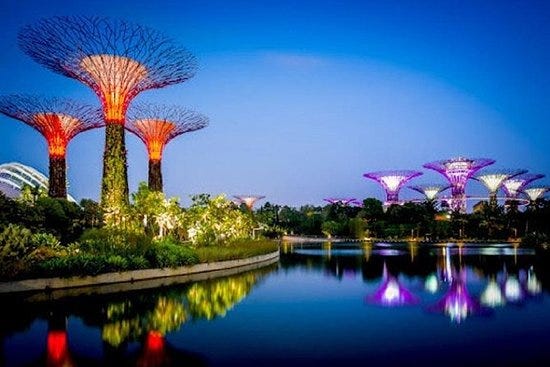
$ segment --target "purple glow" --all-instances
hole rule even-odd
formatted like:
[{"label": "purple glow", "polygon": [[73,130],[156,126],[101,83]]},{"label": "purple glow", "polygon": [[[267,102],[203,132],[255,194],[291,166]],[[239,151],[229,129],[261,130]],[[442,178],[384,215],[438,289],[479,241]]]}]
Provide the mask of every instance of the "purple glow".
[{"label": "purple glow", "polygon": [[334,198],[330,197],[332,198],[328,198],[322,199],[325,201],[331,204],[336,204],[345,206],[356,203],[357,202],[356,198]]},{"label": "purple glow", "polygon": [[408,305],[416,304],[418,302],[418,298],[398,282],[397,278],[388,274],[386,266],[384,264],[383,281],[382,283],[374,294],[367,296],[366,301],[368,302],[386,307],[390,307]]},{"label": "purple glow", "polygon": [[495,163],[495,161],[491,159],[481,158],[473,159],[460,157],[445,160],[432,162],[424,164],[423,167],[434,170],[445,176],[451,185],[452,199],[450,203],[450,207],[454,211],[466,212],[466,204],[465,187],[467,182],[476,172],[482,168]]},{"label": "purple glow", "polygon": [[507,198],[512,199],[516,199],[522,190],[529,184],[534,181],[546,176],[542,174],[538,174],[526,173],[521,175],[508,179],[503,183],[503,187]]},{"label": "purple glow", "polygon": [[480,311],[481,307],[477,301],[469,295],[463,276],[460,275],[454,278],[447,293],[435,305],[431,307],[431,311],[444,313],[450,317],[452,322],[460,323],[469,316]]},{"label": "purple glow", "polygon": [[365,173],[363,176],[376,181],[382,186],[386,193],[386,205],[399,204],[398,194],[401,188],[405,183],[414,178],[422,175],[422,172],[410,170],[402,170],[400,171],[386,171]]}]

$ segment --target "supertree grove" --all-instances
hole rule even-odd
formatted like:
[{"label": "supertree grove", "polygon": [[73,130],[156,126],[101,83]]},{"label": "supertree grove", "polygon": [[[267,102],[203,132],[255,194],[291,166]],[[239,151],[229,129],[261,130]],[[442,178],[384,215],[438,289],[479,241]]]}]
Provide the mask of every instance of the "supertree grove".
[{"label": "supertree grove", "polygon": [[59,198],[67,198],[66,167],[66,153],[68,143],[78,134],[87,130],[103,126],[103,121],[100,109],[91,106],[80,104],[72,100],[40,98],[26,95],[11,95],[0,97],[0,112],[8,116],[21,121],[32,127],[42,134],[47,141],[49,157],[49,196]]},{"label": "supertree grove", "polygon": [[385,205],[387,206],[399,203],[398,193],[403,185],[412,179],[421,175],[421,172],[412,170],[392,170],[390,171],[370,172],[363,175],[365,177],[376,181],[383,187],[386,193],[386,200]]},{"label": "supertree grove", "polygon": [[126,122],[126,112],[130,102],[139,92],[186,81],[194,75],[196,64],[195,57],[185,49],[177,46],[167,37],[151,29],[134,24],[107,18],[89,17],[63,16],[44,19],[23,28],[19,34],[19,46],[34,60],[55,72],[80,81],[90,87],[98,96],[102,104],[106,130],[101,201],[104,208],[116,210],[125,207],[128,203],[128,184],[124,126]]},{"label": "supertree grove", "polygon": [[447,190],[450,186],[449,185],[439,184],[420,184],[422,185],[408,186],[408,188],[423,194],[428,201],[432,201],[436,200],[438,195],[443,191]]},{"label": "supertree grove", "polygon": [[342,198],[330,197],[332,198],[328,198],[322,199],[325,201],[329,203],[330,204],[342,205],[345,206],[358,203],[357,199],[355,198]]},{"label": "supertree grove", "polygon": [[466,200],[465,189],[467,181],[480,169],[494,163],[495,160],[483,158],[473,159],[461,157],[426,163],[422,167],[434,170],[445,176],[451,185],[451,192],[452,198],[450,202],[450,206],[453,211],[466,212]]},{"label": "supertree grove", "polygon": [[532,205],[539,199],[543,197],[543,195],[550,189],[547,187],[531,187],[533,188],[528,188],[522,191],[526,194],[530,201],[531,206]]},{"label": "supertree grove", "polygon": [[520,175],[513,177],[504,181],[502,185],[506,194],[506,197],[511,200],[517,199],[519,195],[527,185],[528,185],[532,182],[545,177],[545,175],[541,174],[524,173]]},{"label": "supertree grove", "polygon": [[475,176],[474,178],[482,183],[488,189],[489,193],[489,201],[490,205],[495,206],[497,205],[497,192],[498,190],[506,180],[527,172],[526,170],[518,169],[495,169],[497,170],[485,171]]},{"label": "supertree grove", "polygon": [[208,118],[193,111],[176,106],[157,105],[147,104],[138,104],[131,107],[128,112],[128,116],[126,128],[140,138],[147,147],[149,159],[149,166],[148,181],[150,189],[156,191],[163,191],[163,184],[161,165],[162,157],[165,146],[174,138],[183,134],[201,129],[208,125]]}]

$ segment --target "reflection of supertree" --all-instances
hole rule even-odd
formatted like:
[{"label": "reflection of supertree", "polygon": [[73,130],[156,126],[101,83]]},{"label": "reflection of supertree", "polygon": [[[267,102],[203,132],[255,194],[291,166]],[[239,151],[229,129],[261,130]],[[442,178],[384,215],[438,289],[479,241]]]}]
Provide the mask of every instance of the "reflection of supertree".
[{"label": "reflection of supertree", "polygon": [[356,198],[341,198],[332,197],[323,199],[325,201],[331,204],[342,205],[344,206],[356,203],[357,202]]},{"label": "reflection of supertree", "polygon": [[126,113],[129,103],[136,95],[144,90],[158,88],[185,81],[194,75],[195,58],[183,48],[175,47],[169,39],[153,30],[130,23],[103,18],[85,17],[53,17],[22,28],[19,37],[19,43],[22,49],[37,62],[55,72],[80,81],[92,88],[101,100],[106,125],[106,138],[101,201],[104,206],[115,209],[125,206],[128,202],[128,187],[124,128]]},{"label": "reflection of supertree", "polygon": [[460,323],[470,315],[481,310],[480,306],[476,300],[470,296],[466,287],[465,274],[461,271],[452,281],[448,291],[431,309],[436,312],[442,312],[449,316],[453,322]]},{"label": "reflection of supertree", "polygon": [[367,297],[367,302],[389,307],[408,305],[414,304],[418,302],[418,298],[414,295],[402,285],[399,282],[397,278],[388,273],[386,265],[384,264],[382,283],[376,291],[375,293]]},{"label": "reflection of supertree", "polygon": [[102,119],[100,110],[91,106],[83,105],[71,100],[39,98],[34,96],[20,95],[0,96],[0,112],[25,123],[34,128],[43,135],[47,142],[49,155],[49,193],[50,197],[67,198],[66,167],[66,157],[67,145],[77,134],[90,129],[102,126]]},{"label": "reflection of supertree", "polygon": [[490,307],[494,307],[501,306],[505,304],[505,299],[501,289],[497,282],[492,278],[488,283],[486,287],[483,291],[480,297],[480,301],[482,305]]},{"label": "reflection of supertree", "polygon": [[508,179],[503,182],[503,187],[505,192],[508,199],[516,199],[518,196],[528,184],[534,181],[546,176],[542,174],[537,174],[525,173]]},{"label": "reflection of supertree", "polygon": [[423,167],[434,170],[445,176],[451,185],[451,191],[452,199],[450,203],[451,209],[454,211],[466,212],[466,202],[465,189],[467,181],[479,170],[484,167],[493,164],[495,161],[491,159],[479,158],[481,159],[472,159],[461,157],[432,162],[424,164]]},{"label": "reflection of supertree", "polygon": [[400,171],[396,170],[392,171],[370,172],[363,175],[365,177],[377,181],[384,189],[386,193],[386,205],[399,204],[398,193],[403,185],[410,180],[423,174],[419,171],[405,170]]},{"label": "reflection of supertree", "polygon": [[261,199],[265,198],[265,196],[259,195],[235,195],[233,196],[239,204],[245,204],[248,209],[251,210],[256,202]]},{"label": "reflection of supertree", "polygon": [[489,171],[485,171],[475,176],[475,179],[479,181],[485,185],[489,192],[489,201],[490,205],[495,206],[497,205],[497,192],[498,190],[506,180],[527,172],[526,170],[517,169],[511,170],[498,169],[498,170]]},{"label": "reflection of supertree", "polygon": [[194,284],[190,287],[187,293],[187,298],[190,311],[194,318],[203,318],[210,320],[219,316],[224,317],[228,310],[247,296],[258,279],[258,273],[246,273],[248,274],[239,275],[217,280],[208,281]]},{"label": "reflection of supertree", "polygon": [[426,184],[422,185],[409,186],[407,187],[422,194],[423,194],[428,201],[432,201],[436,199],[438,194],[448,189],[451,186],[440,184]]},{"label": "reflection of supertree", "polygon": [[513,275],[508,275],[504,283],[503,287],[503,291],[506,298],[509,302],[518,302],[522,301],[525,296],[524,290],[523,290],[519,280],[517,276]]},{"label": "reflection of supertree", "polygon": [[167,143],[176,137],[183,134],[201,129],[207,126],[208,122],[207,118],[190,110],[175,106],[160,106],[149,104],[140,104],[130,107],[128,114],[128,118],[127,129],[136,135],[143,141],[147,148],[149,157],[149,168],[148,181],[150,189],[156,191],[162,191],[163,184],[162,180],[161,163],[163,151]]}]

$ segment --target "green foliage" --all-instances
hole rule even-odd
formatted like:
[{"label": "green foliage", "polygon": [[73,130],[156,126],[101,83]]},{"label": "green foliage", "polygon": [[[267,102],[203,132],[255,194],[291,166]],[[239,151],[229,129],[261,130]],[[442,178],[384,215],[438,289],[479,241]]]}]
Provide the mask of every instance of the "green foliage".
[{"label": "green foliage", "polygon": [[33,241],[33,237],[32,233],[29,229],[16,225],[9,224],[0,234],[0,262],[3,264],[23,259],[36,247]]},{"label": "green foliage", "polygon": [[195,251],[199,257],[200,263],[239,259],[262,255],[277,251],[278,247],[277,242],[270,240],[237,240],[225,246],[219,247],[209,246],[196,248]]},{"label": "green foliage", "polygon": [[199,262],[199,259],[195,251],[187,247],[177,244],[175,244],[168,240],[164,240],[155,244],[146,254],[146,257],[151,264],[155,267],[163,268],[167,268],[171,267],[174,268],[179,266],[195,264]]},{"label": "green foliage", "polygon": [[187,236],[194,246],[201,246],[227,243],[239,239],[249,239],[255,226],[254,221],[250,214],[240,211],[232,202],[228,200],[222,195],[216,197],[212,199],[204,195],[192,197],[193,204],[186,212],[183,217],[183,223],[187,230]]},{"label": "green foliage", "polygon": [[37,247],[43,247],[50,248],[54,250],[58,250],[61,249],[61,243],[58,238],[49,233],[39,233],[32,235],[32,243]]},{"label": "green foliage", "polygon": [[105,225],[118,226],[125,224],[119,221],[123,218],[129,203],[129,196],[127,173],[127,164],[125,142],[125,133],[124,126],[120,124],[107,124],[105,134],[105,147],[103,163],[103,173],[101,197],[101,202],[106,214],[111,213],[105,217]]},{"label": "green foliage", "polygon": [[147,236],[140,232],[128,231],[105,227],[100,229],[90,229],[84,232],[80,239],[80,249],[84,252],[94,254],[120,255],[125,256],[135,255],[142,256],[151,248],[152,244],[151,239]]}]

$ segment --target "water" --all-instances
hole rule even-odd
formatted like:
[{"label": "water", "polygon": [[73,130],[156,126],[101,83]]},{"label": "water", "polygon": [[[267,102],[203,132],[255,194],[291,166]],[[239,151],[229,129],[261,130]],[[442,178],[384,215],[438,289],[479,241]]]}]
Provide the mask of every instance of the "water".
[{"label": "water", "polygon": [[443,365],[448,366],[481,365],[547,365],[550,361],[550,298],[549,255],[546,251],[505,246],[433,246],[401,244],[362,245],[351,244],[282,245],[280,264],[224,278],[145,291],[66,298],[53,302],[33,297],[2,297],[0,363],[9,366],[45,365],[64,366],[130,365],[135,366],[261,366],[270,365],[293,366],[349,364],[366,365]]}]

